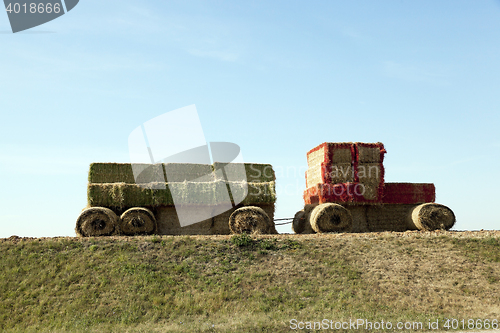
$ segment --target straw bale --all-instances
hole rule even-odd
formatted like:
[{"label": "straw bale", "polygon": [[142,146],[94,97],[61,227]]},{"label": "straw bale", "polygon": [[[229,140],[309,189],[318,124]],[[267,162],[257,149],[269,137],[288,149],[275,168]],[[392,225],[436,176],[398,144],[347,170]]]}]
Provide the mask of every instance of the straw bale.
[{"label": "straw bale", "polygon": [[435,188],[434,184],[430,183],[384,183],[383,203],[389,203],[414,204],[431,202],[435,202]]},{"label": "straw bale", "polygon": [[154,214],[149,210],[145,208],[139,207],[127,209],[120,217],[119,224],[121,232],[127,235],[146,235],[155,233],[157,228],[156,221]]},{"label": "straw bale", "polygon": [[366,205],[345,205],[344,207],[349,210],[352,216],[353,222],[353,224],[351,232],[368,232],[367,218],[367,214],[368,206]]},{"label": "straw bale", "polygon": [[237,209],[231,215],[229,219],[229,227],[232,233],[235,234],[249,233],[250,234],[266,234],[270,233],[271,226],[271,222],[269,217],[262,208],[253,206],[248,206]]},{"label": "straw bale", "polygon": [[[111,183],[125,183],[130,184],[156,182],[164,182],[165,180],[162,164],[135,164],[133,165],[129,163],[90,163],[88,180],[90,184]],[[134,177],[134,170],[138,174],[137,181]]]},{"label": "straw bale", "polygon": [[[162,206],[157,208],[157,232],[161,235],[210,235],[214,234],[212,231],[213,225],[215,225],[215,218],[212,217],[184,227],[181,227],[175,207],[168,207]],[[192,209],[195,211],[203,211],[208,208],[193,205]],[[230,234],[228,232],[224,234]]]},{"label": "straw bale", "polygon": [[324,163],[327,155],[327,147],[326,143],[323,144],[311,150],[311,151],[307,153],[307,158],[308,168],[316,168],[321,167],[322,163]]},{"label": "straw bale", "polygon": [[82,212],[77,219],[75,231],[77,235],[82,237],[101,236],[107,236],[119,233],[118,222],[118,216],[110,209],[102,207],[92,207],[84,210]]},{"label": "straw bale", "polygon": [[166,181],[170,183],[175,182],[195,181],[202,182],[207,182],[214,181],[215,179],[212,165],[206,164],[182,163],[164,163],[163,166],[165,170],[166,177]]},{"label": "straw bale", "polygon": [[156,187],[159,183],[144,184],[140,186],[136,184],[116,183],[111,184],[89,184],[87,198],[89,207],[101,206],[119,209],[126,209],[138,206],[149,206],[172,205],[174,204],[171,193],[168,189],[159,189]]},{"label": "straw bale", "polygon": [[407,213],[407,223],[409,228],[414,229],[430,231],[433,230],[448,230],[452,228],[455,223],[455,216],[452,210],[446,206],[434,203],[426,203],[414,207],[408,215]]},{"label": "straw bale", "polygon": [[[213,165],[215,171],[223,170],[226,175],[228,181],[240,181],[245,179],[239,179],[243,170],[246,177],[247,182],[259,183],[260,182],[272,182],[276,179],[274,171],[272,165],[268,164],[246,163],[225,163],[215,162]],[[217,172],[216,176],[218,180],[226,180],[223,176],[223,172]]]},{"label": "straw bale", "polygon": [[382,143],[362,143],[359,142],[355,143],[356,147],[356,160],[360,163],[382,163],[383,161],[384,155],[386,152]]},{"label": "straw bale", "polygon": [[408,215],[416,205],[394,204],[383,204],[381,205],[371,205],[367,206],[367,211],[366,213],[368,230],[372,232],[387,231],[397,231],[399,232],[406,231],[408,228],[406,220]]},{"label": "straw bale", "polygon": [[338,204],[329,203],[317,205],[312,211],[310,217],[310,223],[313,230],[318,233],[331,232],[349,232],[352,230],[353,222],[351,214],[346,208]]},{"label": "straw bale", "polygon": [[310,214],[311,210],[307,211],[305,210],[301,210],[296,213],[293,220],[292,226],[292,230],[297,234],[314,234],[315,232],[312,228],[309,221]]},{"label": "straw bale", "polygon": [[[270,182],[252,183],[247,183],[248,190],[248,194],[242,202],[243,205],[251,205],[264,204],[271,205],[275,203],[277,198],[276,194],[275,185],[275,181]],[[233,183],[230,183],[232,192],[236,186],[232,186]]]}]

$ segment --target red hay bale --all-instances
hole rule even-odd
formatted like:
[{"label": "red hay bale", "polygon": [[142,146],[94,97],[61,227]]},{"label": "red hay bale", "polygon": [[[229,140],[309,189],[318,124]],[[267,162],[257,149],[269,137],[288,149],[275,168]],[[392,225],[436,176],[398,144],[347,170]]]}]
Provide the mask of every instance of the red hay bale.
[{"label": "red hay bale", "polygon": [[385,183],[384,190],[383,199],[383,203],[398,204],[414,204],[431,202],[435,202],[435,188],[434,184],[430,183]]}]

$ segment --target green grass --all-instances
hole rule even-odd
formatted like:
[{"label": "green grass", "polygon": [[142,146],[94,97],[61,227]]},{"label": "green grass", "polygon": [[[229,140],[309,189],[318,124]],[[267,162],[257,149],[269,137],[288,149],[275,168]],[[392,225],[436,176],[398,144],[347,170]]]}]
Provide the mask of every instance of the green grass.
[{"label": "green grass", "polygon": [[[18,241],[0,240],[0,330],[8,332],[166,332],[190,332],[194,331],[219,332],[289,332],[292,318],[303,322],[327,319],[337,321],[362,318],[373,321],[418,321],[426,323],[447,318],[498,318],[498,295],[500,291],[499,238],[412,237],[408,238],[387,233],[381,236],[363,237],[343,237],[339,235],[307,236],[250,236],[246,235],[209,237],[195,236],[159,236],[137,237],[26,239]],[[357,329],[352,331],[361,332],[370,330]]]}]

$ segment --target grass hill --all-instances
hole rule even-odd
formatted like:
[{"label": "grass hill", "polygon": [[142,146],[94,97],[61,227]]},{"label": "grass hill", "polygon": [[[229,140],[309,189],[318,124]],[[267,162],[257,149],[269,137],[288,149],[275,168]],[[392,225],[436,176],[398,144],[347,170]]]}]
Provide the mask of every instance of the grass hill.
[{"label": "grass hill", "polygon": [[[456,319],[461,330],[462,318],[466,326],[473,320],[475,329],[479,323],[492,328],[500,316],[500,232],[424,232],[303,235],[241,236],[170,236],[30,239],[14,237],[0,240],[0,331],[8,332],[288,332],[294,327],[303,332],[313,332],[314,322],[325,325],[361,320],[368,321],[373,325],[390,322],[394,329],[399,321],[409,327],[421,322],[424,330],[437,321],[442,331],[447,319]],[[354,329],[350,326],[336,331],[374,332],[363,325]]]}]

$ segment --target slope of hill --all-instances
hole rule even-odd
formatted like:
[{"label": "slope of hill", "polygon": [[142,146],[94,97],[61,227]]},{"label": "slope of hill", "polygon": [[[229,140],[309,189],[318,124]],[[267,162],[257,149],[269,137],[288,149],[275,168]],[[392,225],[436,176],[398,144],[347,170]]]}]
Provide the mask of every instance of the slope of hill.
[{"label": "slope of hill", "polygon": [[426,330],[437,321],[440,330],[446,329],[445,324],[466,325],[465,330],[488,327],[497,328],[500,313],[500,231],[447,232],[425,232],[345,234],[248,236],[170,236],[30,239],[14,237],[0,240],[0,330],[8,332],[44,331],[49,332],[192,332],[196,331],[233,332],[286,332],[292,329],[308,332],[318,328],[339,331],[371,332],[388,328],[389,322],[396,331],[400,323],[419,331]]}]

